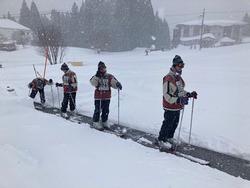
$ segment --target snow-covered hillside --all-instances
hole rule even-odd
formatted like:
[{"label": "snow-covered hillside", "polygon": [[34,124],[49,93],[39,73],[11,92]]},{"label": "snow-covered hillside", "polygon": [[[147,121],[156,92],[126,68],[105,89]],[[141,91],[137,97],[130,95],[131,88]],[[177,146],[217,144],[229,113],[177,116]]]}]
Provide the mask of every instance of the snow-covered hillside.
[{"label": "snow-covered hillside", "polygon": [[[28,91],[27,84],[35,77],[32,64],[35,64],[39,72],[43,73],[44,59],[38,55],[33,47],[28,47],[15,52],[0,52],[0,63],[4,68],[0,69],[0,114],[1,118],[0,129],[0,187],[47,187],[139,187],[184,187],[193,187],[197,185],[207,188],[224,187],[249,187],[250,183],[239,178],[235,178],[226,174],[210,168],[201,166],[171,155],[167,155],[141,146],[129,141],[119,139],[115,136],[101,133],[82,125],[72,124],[63,119],[33,110],[32,100],[28,99]],[[161,104],[162,96],[162,78],[168,71],[175,53],[181,55],[185,62],[183,77],[186,82],[186,90],[196,90],[199,95],[195,105],[192,143],[220,151],[237,155],[250,159],[249,125],[250,119],[248,108],[250,104],[248,97],[250,81],[248,56],[250,49],[250,44],[236,46],[195,51],[181,48],[168,52],[154,52],[145,57],[143,49],[138,49],[131,52],[117,53],[105,53],[98,55],[91,51],[84,49],[70,48],[67,52],[66,61],[84,61],[84,67],[69,67],[77,73],[79,84],[79,91],[77,95],[77,108],[81,113],[92,115],[93,109],[93,89],[89,83],[90,77],[95,73],[99,60],[105,61],[109,73],[113,73],[123,83],[123,90],[121,94],[121,123],[157,134],[161,126],[163,112]],[[60,82],[62,73],[59,65],[47,67],[47,78],[51,78],[56,82]],[[190,105],[185,110],[182,135],[182,139],[187,141],[189,128],[190,114]],[[117,121],[117,92],[113,90],[113,96],[110,109],[110,120]],[[47,86],[46,91],[47,103],[52,104],[51,88]],[[10,93],[6,91],[6,86],[15,87],[15,92]],[[53,95],[57,97],[57,90],[53,86]],[[58,99],[54,103],[58,107]]]}]

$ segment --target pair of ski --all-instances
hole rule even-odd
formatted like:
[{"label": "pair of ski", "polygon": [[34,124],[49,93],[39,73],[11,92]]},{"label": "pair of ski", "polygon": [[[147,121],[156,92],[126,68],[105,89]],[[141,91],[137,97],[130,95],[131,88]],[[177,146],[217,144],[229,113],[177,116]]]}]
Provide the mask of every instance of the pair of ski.
[{"label": "pair of ski", "polygon": [[[139,138],[141,139],[136,140],[136,142],[147,147],[159,150],[161,152],[163,152],[175,155],[176,156],[184,158],[192,162],[199,163],[197,164],[204,165],[208,165],[211,163],[208,161],[204,160],[194,157],[190,155],[185,154],[179,151],[178,152],[178,147],[184,147],[180,145],[182,144],[173,144],[170,146],[164,145],[160,145],[154,140],[143,137]],[[191,146],[183,148],[186,150],[194,150]]]},{"label": "pair of ski", "polygon": [[110,127],[103,127],[102,129],[98,129],[93,126],[91,122],[90,127],[99,131],[100,131],[116,135],[117,136],[123,138],[127,138],[126,136],[126,132],[127,132],[126,128],[122,128],[118,127],[117,126],[116,124],[110,125],[108,126]]},{"label": "pair of ski", "polygon": [[[130,139],[144,146],[151,148],[156,149],[162,152],[168,153],[180,157],[187,159],[190,161],[197,163],[201,165],[209,165],[209,162],[183,153],[177,148],[185,148],[181,145],[170,147],[166,147],[157,145],[155,141],[156,137],[154,135],[141,131],[121,125],[115,124],[109,126],[109,128],[105,128],[101,131],[115,135],[118,137],[125,139]],[[80,124],[81,123],[86,123],[90,125],[93,129],[92,122],[92,118],[86,116],[78,113],[75,113],[67,112],[67,116],[63,117],[61,113],[60,109],[54,107],[46,106],[36,102],[34,102],[34,106],[37,110],[56,115],[72,122]],[[188,149],[192,149],[190,145],[190,148],[186,148]]]},{"label": "pair of ski", "polygon": [[156,137],[151,134],[140,134],[140,131],[136,132],[138,133],[136,134],[133,133],[134,130],[129,128],[126,128],[120,125],[114,124],[108,129],[104,129],[104,132],[108,132],[109,133],[114,134],[119,137],[126,139],[130,139],[144,146],[155,149],[160,150],[158,151],[163,152],[175,155],[176,156],[184,158],[192,162],[199,163],[197,164],[204,165],[209,165],[209,161],[204,160],[194,157],[190,155],[185,154],[179,151],[178,150],[179,147],[181,147],[186,150],[193,150],[195,149],[191,147],[193,146],[188,146],[184,147],[180,144],[170,144],[169,142],[169,145],[159,145],[156,141]]}]

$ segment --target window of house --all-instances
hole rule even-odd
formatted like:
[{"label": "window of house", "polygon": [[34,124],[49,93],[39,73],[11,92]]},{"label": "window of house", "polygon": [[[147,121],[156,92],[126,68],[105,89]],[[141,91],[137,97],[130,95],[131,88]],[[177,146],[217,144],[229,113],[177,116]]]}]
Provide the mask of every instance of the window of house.
[{"label": "window of house", "polygon": [[200,35],[200,26],[194,26],[194,31],[193,32],[194,36]]},{"label": "window of house", "polygon": [[204,26],[204,32],[202,33],[210,33],[210,28],[208,26]]},{"label": "window of house", "polygon": [[189,37],[189,26],[185,26],[184,28],[183,37]]},{"label": "window of house", "polygon": [[224,26],[224,31],[223,32],[224,36],[229,37],[231,38],[232,32],[232,26],[226,26],[225,28]]},{"label": "window of house", "polygon": [[234,26],[233,34],[232,38],[239,40],[240,36],[240,26],[236,26],[235,28]]}]

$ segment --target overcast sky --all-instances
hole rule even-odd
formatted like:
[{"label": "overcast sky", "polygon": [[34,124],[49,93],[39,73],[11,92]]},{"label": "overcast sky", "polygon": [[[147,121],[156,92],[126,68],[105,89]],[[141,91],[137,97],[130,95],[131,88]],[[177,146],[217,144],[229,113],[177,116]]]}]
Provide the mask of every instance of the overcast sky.
[{"label": "overcast sky", "polygon": [[[207,12],[206,18],[215,19],[224,18],[233,19],[241,19],[246,11],[250,12],[250,0],[152,0],[155,11],[158,10],[161,16],[163,16],[166,18],[170,25],[180,22],[187,21],[193,19],[197,19],[199,15],[202,11],[205,7]],[[74,1],[79,5],[81,4],[82,0],[34,0],[38,7],[42,11],[48,11],[54,8],[58,10],[70,10],[71,7]],[[6,14],[9,10],[13,14],[19,14],[20,8],[23,0],[0,0],[0,15]],[[32,0],[26,0],[29,6]],[[224,13],[231,11],[231,13]],[[242,11],[240,12],[234,12],[236,11]]]}]

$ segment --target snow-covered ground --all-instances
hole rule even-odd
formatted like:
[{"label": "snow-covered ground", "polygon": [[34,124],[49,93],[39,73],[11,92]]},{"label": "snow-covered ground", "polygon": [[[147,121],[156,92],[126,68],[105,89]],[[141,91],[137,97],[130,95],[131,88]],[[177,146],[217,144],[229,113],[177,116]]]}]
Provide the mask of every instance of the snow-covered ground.
[{"label": "snow-covered ground", "polygon": [[[205,188],[230,187],[236,187],[245,188],[250,186],[249,182],[226,174],[210,168],[201,166],[171,155],[167,155],[141,146],[133,142],[120,139],[112,135],[104,134],[84,126],[73,124],[60,118],[33,110],[32,101],[28,97],[28,92],[27,84],[35,77],[32,64],[36,65],[37,70],[42,74],[44,63],[44,58],[38,56],[34,48],[29,47],[13,52],[0,52],[0,63],[4,68],[0,69],[0,114],[1,118],[0,129],[0,188],[20,187],[110,187],[156,187],[168,187],[175,188],[200,186]],[[160,128],[163,117],[163,112],[161,104],[162,96],[162,78],[168,71],[175,53],[181,55],[185,62],[183,77],[186,82],[186,89],[190,91],[197,90],[199,97],[195,104],[193,127],[192,143],[224,152],[250,159],[250,143],[249,135],[250,114],[248,110],[250,103],[248,97],[250,81],[250,67],[248,59],[250,48],[250,44],[236,46],[193,51],[182,47],[169,52],[154,52],[145,57],[143,49],[138,49],[131,52],[96,54],[92,51],[84,49],[70,48],[67,52],[66,61],[84,61],[84,67],[69,67],[77,73],[79,84],[79,91],[77,95],[77,108],[81,113],[92,115],[94,107],[93,102],[93,88],[89,85],[89,80],[96,70],[98,61],[102,60],[106,63],[108,72],[113,73],[123,85],[123,89],[121,93],[121,122],[130,126],[157,134]],[[181,135],[183,140],[187,141],[188,135],[191,109],[189,104],[185,110],[183,128]],[[47,68],[47,78],[51,78],[56,82],[60,82],[62,73],[58,64]],[[117,121],[117,92],[113,90],[113,96],[110,108],[110,120]],[[51,88],[47,86],[46,91],[47,103],[52,104]],[[10,93],[6,91],[6,86],[15,87],[15,92]],[[57,97],[57,90],[53,86],[53,95]],[[59,105],[56,99],[55,106]]]}]

